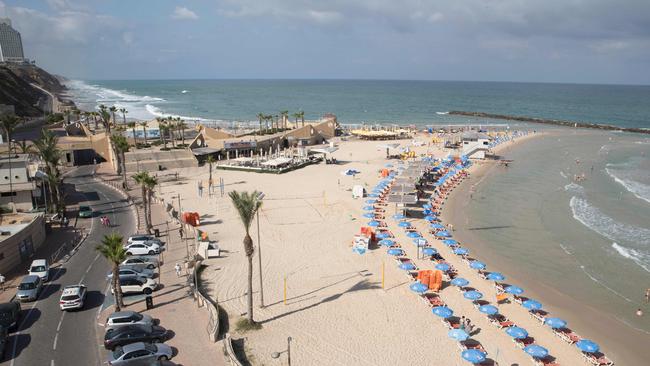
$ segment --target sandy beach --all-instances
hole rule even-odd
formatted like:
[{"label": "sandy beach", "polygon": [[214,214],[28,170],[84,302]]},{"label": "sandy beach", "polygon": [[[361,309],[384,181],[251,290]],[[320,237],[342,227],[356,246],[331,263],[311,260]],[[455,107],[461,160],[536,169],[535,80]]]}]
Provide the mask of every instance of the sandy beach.
[{"label": "sandy beach", "polygon": [[[422,365],[426,364],[465,365],[456,342],[447,336],[448,330],[425,303],[407,287],[412,283],[383,248],[377,248],[360,255],[352,251],[351,239],[368,220],[362,217],[363,200],[351,198],[351,185],[362,184],[368,189],[380,180],[378,172],[386,163],[384,150],[377,148],[378,142],[358,141],[343,141],[334,155],[340,165],[316,165],[281,175],[215,170],[214,175],[225,180],[225,190],[259,190],[266,194],[260,217],[265,307],[260,309],[257,265],[254,272],[255,304],[255,319],[264,326],[261,330],[234,335],[246,338],[246,350],[253,364],[274,364],[271,353],[286,350],[286,337],[292,336],[292,361],[307,365],[337,364],[388,365],[403,364]],[[232,333],[234,322],[246,312],[246,261],[242,249],[243,229],[227,195],[204,193],[198,198],[197,183],[208,179],[208,167],[179,170],[180,182],[163,183],[160,188],[163,199],[177,206],[177,193],[181,194],[181,203],[183,211],[196,211],[203,214],[201,228],[219,243],[223,256],[204,262],[210,266],[203,272],[203,281],[210,284],[210,292],[229,313]],[[483,345],[490,359],[500,364],[529,364],[533,359],[514,344],[511,337],[493,325],[454,286],[444,286],[439,295],[456,315],[469,317],[480,331],[472,337]],[[518,304],[499,305],[499,311],[530,332],[537,344],[544,345],[560,365],[573,365],[585,362],[577,348],[562,341],[546,326],[536,321]],[[495,289],[491,282],[483,279],[448,248],[427,233],[426,238],[472,287],[486,295],[484,299],[494,303]],[[416,248],[395,221],[387,217],[386,221],[396,240],[420,269],[434,269],[435,263],[428,259],[417,259]],[[426,144],[412,148],[419,154],[432,153],[437,157],[447,157],[447,151]],[[496,147],[498,153],[535,136],[534,134]],[[408,220],[423,234],[429,223],[420,219]],[[473,179],[478,179],[484,169],[477,163],[471,170]],[[361,172],[355,178],[339,174],[344,169],[355,169]],[[513,277],[507,281],[528,289],[528,283]],[[493,268],[487,257],[488,269],[509,272],[506,268]],[[286,278],[287,302],[283,304],[283,294]],[[452,204],[446,203],[442,212],[451,211]],[[256,242],[257,230],[253,227],[250,233]],[[385,269],[384,288],[382,290],[382,265]],[[466,190],[470,185],[466,182],[460,185]],[[388,208],[387,216],[394,213]]]}]

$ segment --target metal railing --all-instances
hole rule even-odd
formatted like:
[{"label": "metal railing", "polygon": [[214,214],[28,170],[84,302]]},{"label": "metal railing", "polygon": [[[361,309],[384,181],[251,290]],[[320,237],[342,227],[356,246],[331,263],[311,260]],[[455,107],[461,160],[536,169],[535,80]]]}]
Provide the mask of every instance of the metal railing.
[{"label": "metal railing", "polygon": [[233,348],[232,341],[231,337],[229,333],[226,333],[224,340],[224,350],[226,358],[232,365],[239,366],[243,366],[243,364],[237,358]]},{"label": "metal railing", "polygon": [[[214,300],[214,301],[205,293],[200,283],[198,275],[202,264],[201,260],[195,262],[191,278],[188,280],[192,281],[192,285],[194,296],[197,301],[199,307],[205,307],[207,310],[209,318],[208,322],[206,326],[206,331],[211,341],[216,342],[218,338],[220,329],[219,310],[218,301]],[[194,287],[195,283],[198,288]]]}]

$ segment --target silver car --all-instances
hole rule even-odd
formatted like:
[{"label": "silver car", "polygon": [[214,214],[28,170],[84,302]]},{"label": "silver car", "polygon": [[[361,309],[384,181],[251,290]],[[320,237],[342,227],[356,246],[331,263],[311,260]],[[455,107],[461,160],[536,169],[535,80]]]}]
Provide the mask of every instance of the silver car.
[{"label": "silver car", "polygon": [[37,300],[38,296],[42,289],[42,282],[39,276],[35,275],[29,275],[24,277],[18,287],[18,290],[16,294],[16,298],[20,301],[33,301]]},{"label": "silver car", "polygon": [[[127,266],[121,265],[119,268],[119,277],[140,277],[151,278],[155,277],[156,272],[152,270],[144,268],[140,268],[133,266]],[[107,274],[107,279],[110,280],[113,276],[113,272],[109,271]]]},{"label": "silver car", "polygon": [[150,316],[145,314],[141,314],[133,311],[122,311],[118,312],[115,312],[108,316],[106,320],[105,326],[106,332],[110,329],[116,329],[122,326],[129,325],[137,324],[144,325],[156,325],[154,319]]},{"label": "silver car", "polygon": [[117,347],[109,355],[108,365],[135,365],[144,364],[143,362],[165,361],[173,357],[173,353],[172,348],[166,344],[160,343],[151,344],[149,343],[139,342]]},{"label": "silver car", "polygon": [[123,265],[135,266],[149,269],[155,269],[159,264],[157,258],[148,256],[138,256],[136,257],[129,257],[120,264]]}]

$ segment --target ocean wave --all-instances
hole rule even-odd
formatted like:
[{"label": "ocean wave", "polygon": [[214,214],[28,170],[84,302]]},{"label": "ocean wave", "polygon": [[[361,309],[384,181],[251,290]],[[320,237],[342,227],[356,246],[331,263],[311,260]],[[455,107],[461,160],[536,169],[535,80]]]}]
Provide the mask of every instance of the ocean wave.
[{"label": "ocean wave", "polygon": [[632,248],[627,248],[616,243],[612,243],[612,248],[616,250],[620,255],[633,261],[638,265],[650,273],[650,254],[645,254],[637,250],[631,249]]},{"label": "ocean wave", "polygon": [[584,265],[582,265],[578,262],[580,268],[590,279],[614,294],[622,298],[628,302],[633,302],[631,299],[623,295],[612,288],[608,286],[603,282],[587,271]]},{"label": "ocean wave", "polygon": [[562,171],[560,171],[560,174],[563,178],[568,179],[568,176]]},{"label": "ocean wave", "polygon": [[573,255],[573,254],[565,245],[561,244],[560,245],[560,246],[564,252],[568,255]]},{"label": "ocean wave", "polygon": [[639,175],[642,171],[639,160],[635,159],[623,164],[607,164],[606,171],[609,176],[613,178],[613,179],[636,197],[649,203],[650,203],[650,185],[638,181]]},{"label": "ocean wave", "polygon": [[564,186],[564,190],[571,193],[579,194],[583,195],[585,192],[584,187],[576,183],[572,182]]},{"label": "ocean wave", "polygon": [[441,115],[447,115],[449,114],[448,110],[447,112],[436,112],[436,114]]}]

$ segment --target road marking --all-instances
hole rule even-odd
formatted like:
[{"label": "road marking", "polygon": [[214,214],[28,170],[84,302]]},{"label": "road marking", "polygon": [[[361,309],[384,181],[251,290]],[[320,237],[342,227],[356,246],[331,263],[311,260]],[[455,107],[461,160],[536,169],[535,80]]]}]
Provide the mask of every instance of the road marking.
[{"label": "road marking", "polygon": [[65,313],[64,311],[63,311],[57,327],[57,330],[55,331],[59,332],[61,327],[62,323]]},{"label": "road marking", "polygon": [[83,283],[86,276],[92,268],[95,262],[96,262],[100,255],[98,252],[97,254],[93,260],[90,264],[85,272],[85,273],[81,278],[79,282],[79,286],[80,285]]},{"label": "road marking", "polygon": [[55,365],[54,361],[52,358],[50,365],[53,366]]},{"label": "road marking", "polygon": [[59,333],[57,332],[55,335],[53,345],[53,350],[56,350],[57,342]]},{"label": "road marking", "polygon": [[[99,307],[98,312],[97,310],[96,320],[98,320],[100,316],[103,309],[104,303],[102,303]],[[108,283],[104,292],[104,299],[106,299],[106,297],[110,289],[110,282],[109,285]],[[101,324],[99,325],[103,326],[105,325]]]}]

